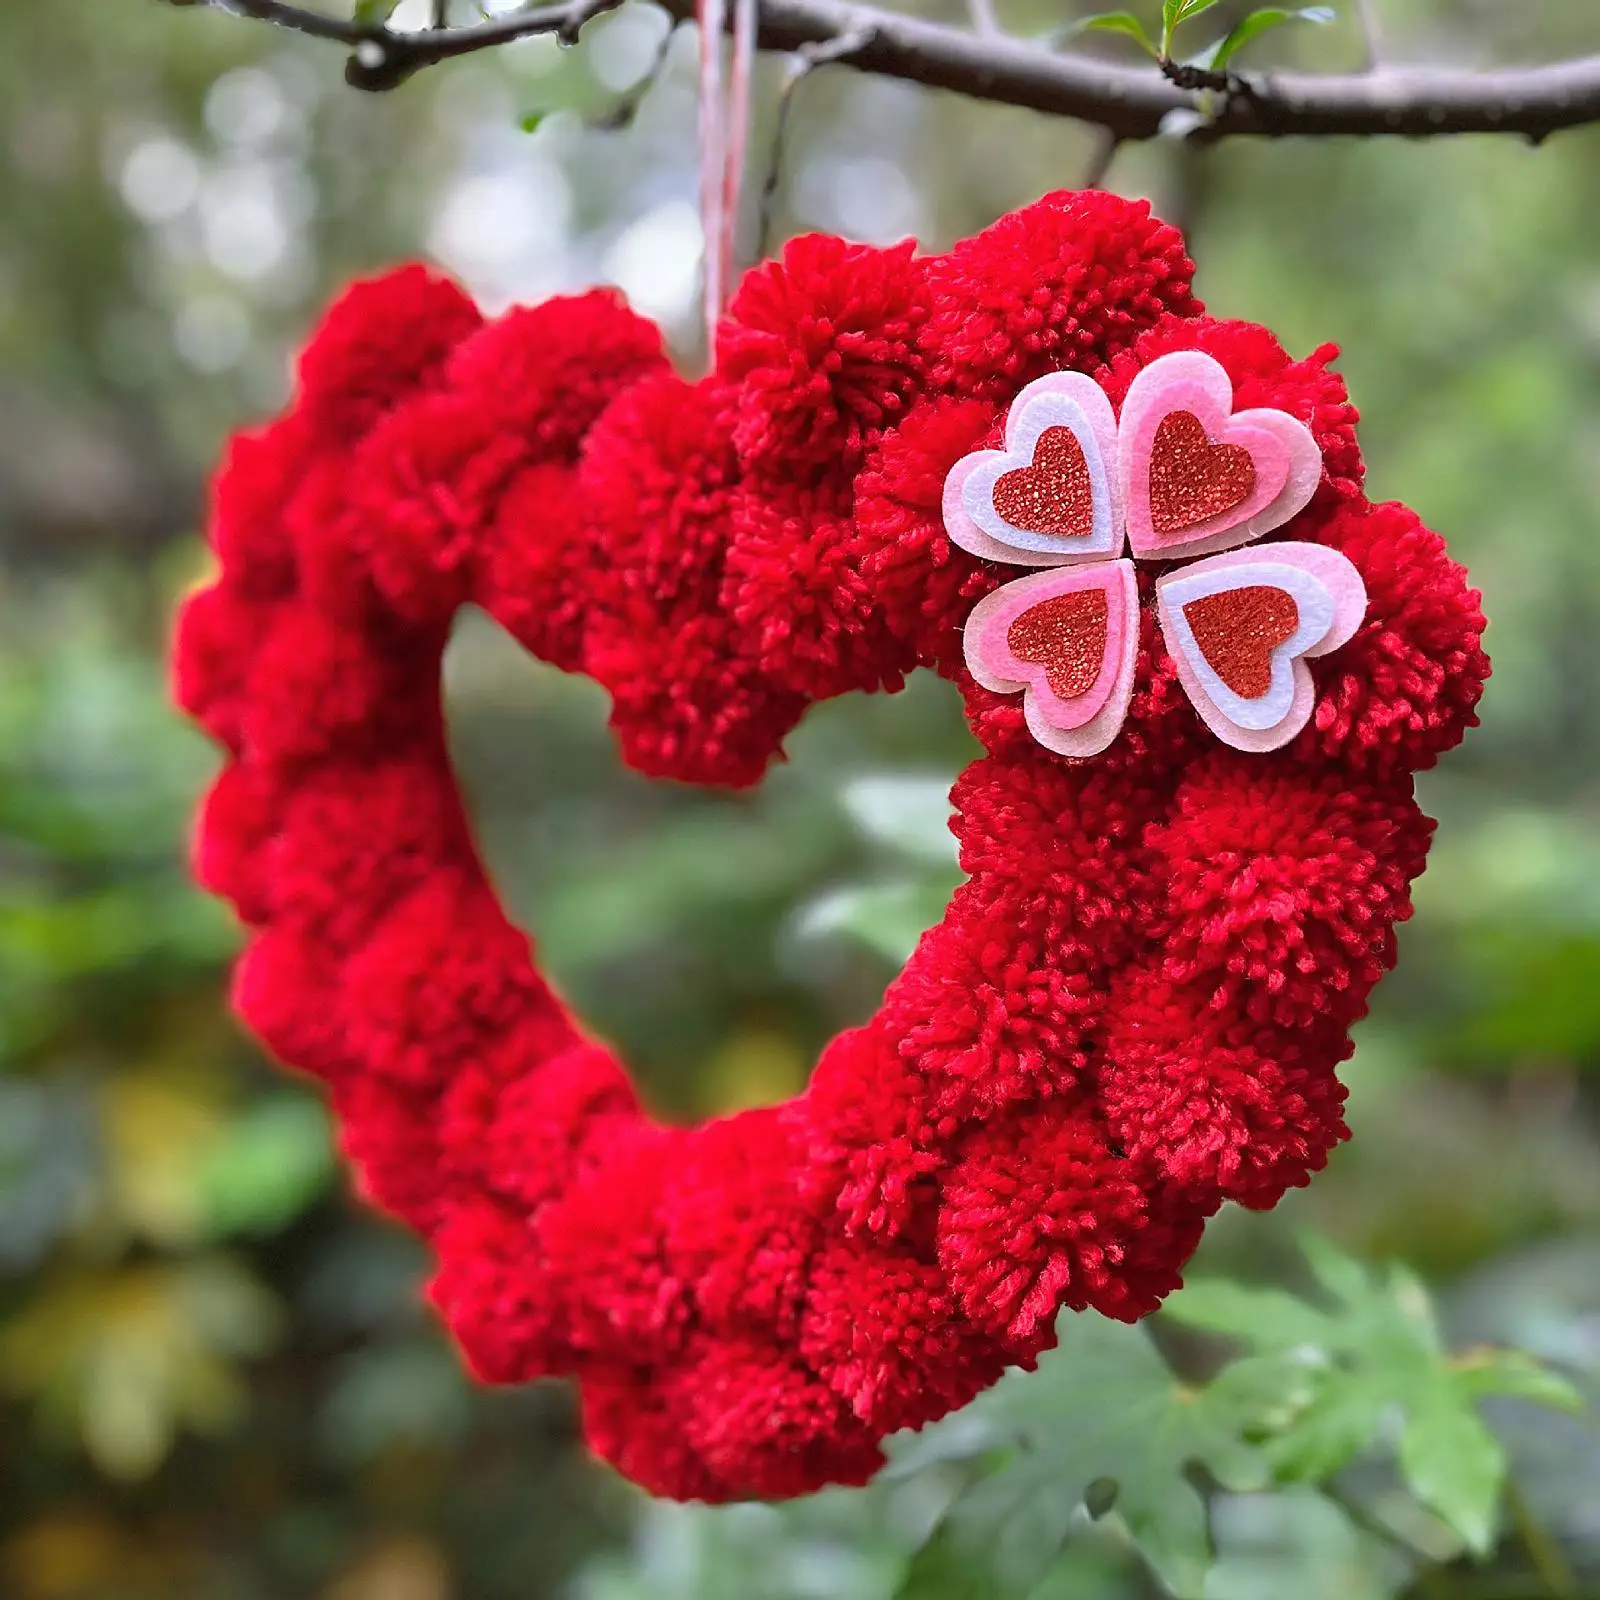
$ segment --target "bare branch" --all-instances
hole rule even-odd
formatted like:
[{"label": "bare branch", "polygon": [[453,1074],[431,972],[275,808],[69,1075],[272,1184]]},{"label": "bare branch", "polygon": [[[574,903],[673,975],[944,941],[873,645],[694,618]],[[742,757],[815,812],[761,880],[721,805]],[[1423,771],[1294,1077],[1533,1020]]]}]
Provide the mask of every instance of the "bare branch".
[{"label": "bare branch", "polygon": [[[1559,130],[1600,121],[1600,54],[1546,66],[1483,73],[1450,69],[1383,69],[1351,75],[1227,75],[1226,85],[1176,83],[1154,68],[1110,64],[1001,34],[986,35],[842,0],[761,0],[759,43],[766,49],[794,52],[871,32],[867,42],[848,56],[850,65],[862,71],[1082,120],[1124,141],[1153,137],[1171,112],[1199,113],[1204,123],[1192,137],[1209,141],[1231,135],[1399,135],[1422,137],[1467,133],[1516,133],[1537,141]],[[553,32],[570,41],[586,22],[622,0],[564,0],[474,25],[412,34],[342,21],[285,0],[205,0],[215,8],[340,42],[353,51],[346,77],[360,88],[391,88],[423,66],[533,34]],[[678,21],[693,18],[696,0],[659,0]]]},{"label": "bare branch", "polygon": [[204,0],[210,8],[344,44],[352,51],[346,66],[346,80],[354,87],[376,92],[395,88],[418,70],[436,63],[534,35],[553,33],[570,42],[588,20],[621,4],[623,0],[570,0],[463,27],[434,28],[418,33],[402,32],[389,27],[342,20],[285,0]]}]

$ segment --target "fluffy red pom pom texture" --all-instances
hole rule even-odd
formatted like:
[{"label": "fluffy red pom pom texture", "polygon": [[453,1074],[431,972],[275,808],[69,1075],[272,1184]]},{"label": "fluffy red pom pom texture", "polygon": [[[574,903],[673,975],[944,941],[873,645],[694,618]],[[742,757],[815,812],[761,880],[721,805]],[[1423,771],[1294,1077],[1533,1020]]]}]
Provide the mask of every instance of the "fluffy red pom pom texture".
[{"label": "fluffy red pom pom texture", "polygon": [[[683,1497],[783,1496],[872,1476],[885,1431],[934,1419],[1048,1345],[1063,1305],[1134,1320],[1174,1287],[1206,1219],[1225,1199],[1264,1208],[1319,1167],[1345,1131],[1335,1070],[1393,948],[1430,835],[1411,781],[1471,725],[1485,673],[1478,594],[1411,511],[1365,501],[1352,409],[1326,349],[1293,363],[1264,329],[1203,317],[1180,236],[1139,206],[1099,194],[1055,194],[937,258],[807,238],[746,278],[717,337],[718,371],[694,385],[670,372],[656,331],[607,292],[547,303],[485,325],[458,289],[414,267],[349,291],[310,342],[291,413],[235,443],[216,484],[210,532],[222,575],[183,609],[176,646],[177,697],[230,755],[199,820],[196,871],[252,928],[235,1003],[276,1053],[328,1082],[362,1192],[426,1232],[440,1261],[431,1296],[478,1375],[495,1383],[576,1374],[592,1445],[652,1490]],[[530,651],[606,686],[626,761],[646,773],[726,786],[755,784],[809,703],[854,689],[895,688],[920,665],[955,679],[985,754],[957,782],[955,824],[968,877],[867,1025],[835,1040],[797,1101],[691,1130],[657,1127],[640,1107],[621,1066],[563,1011],[489,889],[458,799],[442,731],[438,665],[454,608],[479,602]],[[994,440],[1005,404],[1025,382],[1058,367],[1091,372],[1117,402],[1143,363],[1192,347],[1228,368],[1241,406],[1280,406],[1313,428],[1327,468],[1317,497],[1284,534],[1341,549],[1362,572],[1371,608],[1352,642],[1316,666],[1317,714],[1292,745],[1267,757],[1219,748],[1184,700],[1148,610],[1126,732],[1104,756],[1074,764],[1032,742],[1016,702],[976,687],[960,666],[961,626],[973,603],[1009,574],[951,546],[940,521],[940,486],[955,459]]]}]

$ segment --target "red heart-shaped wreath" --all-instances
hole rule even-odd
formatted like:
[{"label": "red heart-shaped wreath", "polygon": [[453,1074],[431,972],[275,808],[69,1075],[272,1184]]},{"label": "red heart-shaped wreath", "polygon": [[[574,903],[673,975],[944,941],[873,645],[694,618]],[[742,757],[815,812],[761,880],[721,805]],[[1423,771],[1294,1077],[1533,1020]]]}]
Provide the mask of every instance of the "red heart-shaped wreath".
[{"label": "red heart-shaped wreath", "polygon": [[[1345,1137],[1336,1067],[1394,944],[1433,826],[1414,804],[1412,774],[1462,737],[1486,677],[1478,596],[1412,511],[1365,500],[1352,410],[1327,348],[1293,363],[1263,328],[1203,317],[1180,236],[1138,204],[1090,193],[1053,195],[937,257],[807,237],[746,277],[718,333],[715,373],[694,384],[669,370],[657,331],[605,291],[484,321],[458,289],[414,267],[349,291],[303,353],[297,401],[281,421],[236,439],[216,485],[211,531],[221,576],[184,606],[175,653],[178,698],[229,753],[197,829],[197,872],[251,927],[234,988],[238,1011],[279,1056],[327,1083],[365,1193],[427,1234],[440,1262],[430,1294],[479,1376],[498,1383],[575,1373],[592,1445],[638,1482],[675,1497],[784,1496],[872,1475],[884,1433],[938,1417],[1049,1345],[1063,1305],[1131,1321],[1158,1305],[1222,1201],[1269,1207]],[[484,877],[446,753],[438,671],[453,612],[476,601],[534,654],[605,685],[626,761],[642,772],[701,783],[753,785],[810,703],[931,667],[956,681],[985,752],[954,786],[964,882],[868,1023],[833,1040],[797,1100],[690,1129],[659,1125],[642,1110],[623,1068],[552,995]],[[1140,369],[1170,351],[1209,352],[1231,377],[1239,407],[1276,407],[1309,427],[1323,458],[1320,486],[1285,531],[1353,562],[1369,599],[1359,631],[1315,668],[1315,715],[1284,749],[1256,755],[1223,746],[1191,709],[1156,623],[1149,564],[1139,568],[1138,660],[1125,726],[1104,754],[1074,762],[1034,742],[1017,698],[983,689],[963,666],[963,621],[1008,574],[947,538],[940,497],[955,462],[999,441],[1007,405],[1031,379],[1069,368],[1094,376],[1117,405]]]}]

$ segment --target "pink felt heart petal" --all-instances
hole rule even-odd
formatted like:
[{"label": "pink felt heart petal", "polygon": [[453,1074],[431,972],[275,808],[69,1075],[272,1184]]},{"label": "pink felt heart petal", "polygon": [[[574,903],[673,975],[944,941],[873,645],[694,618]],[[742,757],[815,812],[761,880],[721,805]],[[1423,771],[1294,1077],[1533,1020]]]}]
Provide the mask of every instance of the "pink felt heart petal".
[{"label": "pink felt heart petal", "polygon": [[[1288,743],[1305,726],[1314,705],[1315,689],[1305,658],[1327,654],[1349,640],[1365,615],[1367,596],[1361,575],[1345,555],[1323,546],[1287,541],[1215,556],[1164,575],[1156,584],[1158,620],[1184,689],[1207,726],[1229,746],[1251,752],[1266,752]],[[1259,693],[1253,677],[1263,662],[1270,670]]]},{"label": "pink felt heart petal", "polygon": [[[1128,389],[1118,426],[1118,475],[1132,553],[1152,560],[1189,557],[1236,547],[1284,524],[1308,503],[1320,480],[1323,463],[1314,437],[1301,422],[1281,411],[1263,407],[1234,413],[1232,382],[1220,364],[1202,352],[1184,351],[1161,357],[1140,372]],[[1152,509],[1152,465],[1170,472],[1176,465],[1156,454],[1162,424],[1175,412],[1187,412],[1198,420],[1211,447],[1232,447],[1246,451],[1255,471],[1248,495],[1217,513],[1171,532],[1158,531]],[[1224,470],[1224,461],[1207,462],[1204,452],[1187,458],[1176,468],[1190,474]],[[1187,483],[1185,490],[1205,489],[1205,484]]]},{"label": "pink felt heart petal", "polygon": [[[1131,695],[1138,638],[1136,581],[1132,561],[1120,559],[1026,575],[991,593],[974,608],[965,626],[964,642],[967,665],[977,683],[999,694],[1024,692],[1024,713],[1029,729],[1042,745],[1063,755],[1083,757],[1107,748],[1122,726]],[[1098,604],[1072,606],[1079,598]],[[1066,684],[1076,692],[1058,692]]]},{"label": "pink felt heart petal", "polygon": [[[953,543],[982,558],[1022,566],[1058,566],[1113,558],[1122,551],[1123,523],[1116,467],[1117,423],[1109,400],[1098,384],[1082,373],[1052,373],[1024,387],[1007,413],[1004,449],[976,451],[958,461],[947,476],[942,501],[944,523]],[[1071,531],[1025,526],[1004,514],[1016,505],[1016,477],[1042,473],[1040,492],[1047,500],[1053,490],[1080,514],[1087,511],[1086,525]],[[1041,467],[1052,454],[1069,462],[1071,483],[1053,483]],[[1060,429],[1071,435],[1072,448],[1051,452],[1048,436]]]}]

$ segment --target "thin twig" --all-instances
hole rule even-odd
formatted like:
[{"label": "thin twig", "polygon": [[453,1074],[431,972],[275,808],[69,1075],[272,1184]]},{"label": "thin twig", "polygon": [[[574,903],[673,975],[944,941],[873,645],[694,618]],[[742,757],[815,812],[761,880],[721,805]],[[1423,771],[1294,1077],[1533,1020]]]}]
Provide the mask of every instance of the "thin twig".
[{"label": "thin twig", "polygon": [[1368,72],[1379,71],[1383,62],[1383,32],[1377,13],[1376,0],[1354,0],[1354,11],[1360,27],[1363,39],[1365,66]]},{"label": "thin twig", "polygon": [[768,168],[760,199],[757,247],[757,260],[765,259],[769,250],[777,198],[787,146],[793,104],[799,84],[820,66],[842,62],[869,46],[874,36],[873,25],[868,22],[851,33],[821,44],[802,45],[787,64],[776,102],[774,134]]},{"label": "thin twig", "polygon": [[418,70],[442,61],[509,43],[521,38],[551,33],[570,43],[588,20],[621,4],[623,0],[568,0],[461,27],[432,29],[417,33],[400,32],[388,26],[341,20],[285,0],[204,0],[210,8],[341,43],[352,50],[346,66],[346,80],[354,87],[376,92],[395,88]]},{"label": "thin twig", "polygon": [[[1154,137],[1170,112],[1206,110],[1206,124],[1193,137],[1209,141],[1231,135],[1435,135],[1508,131],[1538,141],[1558,130],[1600,121],[1600,54],[1546,66],[1487,72],[1423,68],[1339,75],[1277,74],[1240,81],[1212,107],[1201,107],[1199,94],[1149,67],[1111,64],[1002,34],[980,37],[968,30],[840,0],[762,0],[758,43],[765,49],[792,52],[853,37],[870,28],[869,43],[850,54],[850,66],[865,72],[1074,118],[1106,128],[1124,141]],[[205,0],[212,7],[340,42],[354,53],[347,77],[362,88],[390,88],[421,67],[532,34],[553,32],[569,41],[589,18],[614,7],[621,0],[567,0],[464,27],[410,34],[344,21],[284,0]],[[679,21],[693,17],[697,0],[659,0]]]},{"label": "thin twig", "polygon": [[591,126],[604,131],[620,131],[632,125],[645,99],[660,79],[667,63],[678,24],[676,20],[669,19],[668,25],[663,33],[650,63],[639,81],[623,93],[613,105],[591,119]]},{"label": "thin twig", "polygon": [[1000,30],[998,21],[992,0],[968,0],[968,13],[974,31],[980,36],[990,36],[998,34]]},{"label": "thin twig", "polygon": [[1318,1486],[1322,1495],[1342,1510],[1353,1525],[1372,1536],[1407,1559],[1413,1566],[1426,1570],[1430,1562],[1426,1554],[1401,1533],[1354,1496],[1335,1483],[1324,1483]]},{"label": "thin twig", "polygon": [[1080,184],[1082,189],[1098,189],[1103,187],[1111,165],[1121,144],[1120,138],[1109,130],[1101,129],[1096,132],[1094,147]]},{"label": "thin twig", "polygon": [[1518,1484],[1513,1480],[1507,1480],[1506,1502],[1513,1524],[1535,1570],[1552,1600],[1579,1600],[1580,1591],[1577,1579],[1559,1542],[1542,1523]]}]

